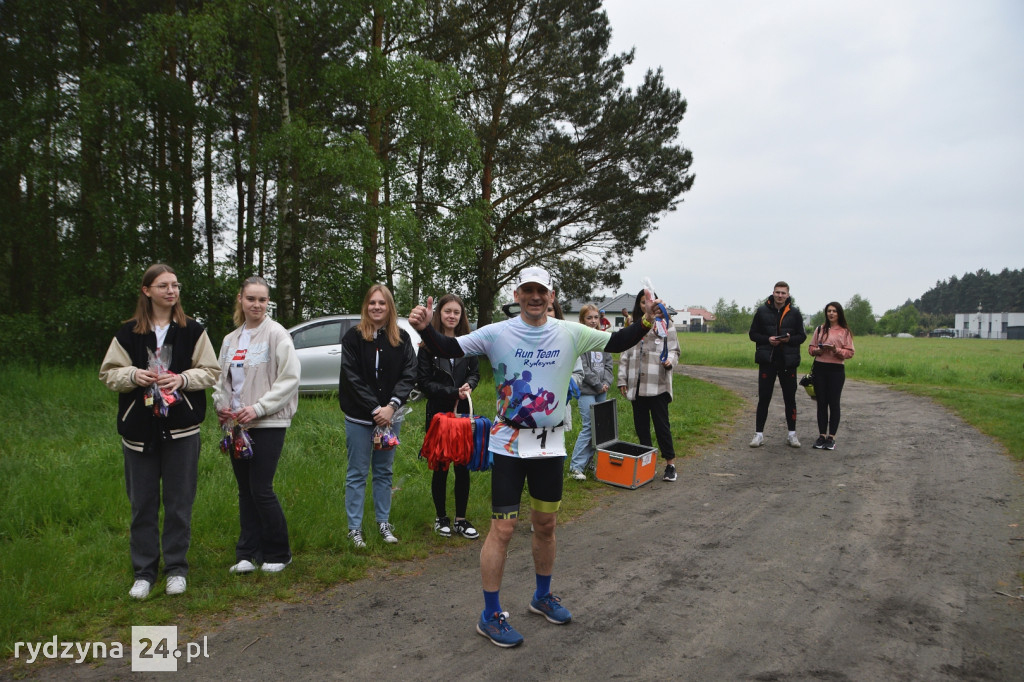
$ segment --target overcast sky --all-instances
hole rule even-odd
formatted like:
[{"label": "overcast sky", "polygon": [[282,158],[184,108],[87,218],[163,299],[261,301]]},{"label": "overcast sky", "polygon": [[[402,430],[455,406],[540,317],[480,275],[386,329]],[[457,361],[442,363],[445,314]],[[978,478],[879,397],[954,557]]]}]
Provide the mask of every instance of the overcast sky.
[{"label": "overcast sky", "polygon": [[623,276],[625,290],[638,291],[643,275],[650,275],[660,296],[675,306],[713,305],[721,297],[748,307],[770,295],[775,280],[786,279],[797,302],[808,317],[832,299],[845,303],[854,293],[870,300],[876,315],[920,296],[939,280],[985,268],[993,272],[1024,267],[1024,3],[1020,0],[715,0],[605,0],[613,32],[612,52],[637,51],[626,80],[635,87],[647,69],[662,67],[667,85],[679,90],[689,103],[679,140],[693,152],[696,181],[675,212],[667,214]]}]

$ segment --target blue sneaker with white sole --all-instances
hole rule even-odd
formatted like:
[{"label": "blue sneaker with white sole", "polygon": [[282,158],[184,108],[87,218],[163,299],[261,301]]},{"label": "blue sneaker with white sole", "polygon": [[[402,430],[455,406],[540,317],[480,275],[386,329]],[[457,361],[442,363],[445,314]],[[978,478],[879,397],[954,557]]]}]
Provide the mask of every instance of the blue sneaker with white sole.
[{"label": "blue sneaker with white sole", "polygon": [[483,613],[476,627],[478,633],[487,638],[498,647],[509,648],[517,646],[523,642],[523,637],[508,622],[508,612],[496,612],[486,619]]},{"label": "blue sneaker with white sole", "polygon": [[560,598],[550,593],[539,599],[535,598],[530,602],[529,610],[533,613],[543,615],[549,622],[557,624],[566,624],[570,622],[572,618],[571,613],[564,607],[560,603]]}]

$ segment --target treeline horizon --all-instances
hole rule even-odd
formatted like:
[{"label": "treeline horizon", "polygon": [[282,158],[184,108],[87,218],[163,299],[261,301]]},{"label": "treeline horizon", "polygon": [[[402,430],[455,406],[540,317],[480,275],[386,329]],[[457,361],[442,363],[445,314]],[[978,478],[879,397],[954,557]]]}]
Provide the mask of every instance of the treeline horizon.
[{"label": "treeline horizon", "polygon": [[940,280],[919,298],[911,302],[919,312],[942,315],[954,315],[958,313],[976,313],[979,305],[984,312],[1000,313],[1007,312],[1024,312],[1024,269],[1012,270],[1005,268],[996,275],[983,268],[973,273],[967,272],[959,278],[955,275],[946,280]]},{"label": "treeline horizon", "polygon": [[[869,301],[857,294],[842,303],[848,324],[854,335],[871,334],[885,335],[903,333],[925,335],[936,328],[953,328],[956,313],[976,313],[979,303],[985,313],[1024,312],[1024,270],[1012,270],[1005,268],[996,275],[985,269],[939,281],[918,299],[909,299],[902,305],[887,311],[877,319]],[[720,333],[746,333],[760,301],[748,308],[739,306],[734,299],[730,304],[721,297],[712,310],[716,318],[711,330]],[[810,330],[824,322],[824,311],[817,311],[809,316],[805,315],[805,324]]]}]

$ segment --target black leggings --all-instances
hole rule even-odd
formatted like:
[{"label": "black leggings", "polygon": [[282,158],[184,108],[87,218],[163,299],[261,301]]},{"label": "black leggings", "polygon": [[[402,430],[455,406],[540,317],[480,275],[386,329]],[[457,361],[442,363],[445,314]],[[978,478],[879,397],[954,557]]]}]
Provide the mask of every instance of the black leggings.
[{"label": "black leggings", "polygon": [[[465,518],[467,508],[470,486],[470,476],[468,468],[462,465],[451,465],[450,469],[454,469],[455,477],[454,491],[455,503],[455,518]],[[446,493],[448,474],[448,470],[436,470],[433,472],[431,489],[437,517],[446,517]]]},{"label": "black leggings", "polygon": [[790,431],[795,431],[796,425],[796,401],[795,397],[797,384],[796,375],[796,369],[786,369],[767,364],[759,365],[758,400],[756,415],[756,432],[763,432],[768,414],[768,410],[773,394],[775,381],[777,377],[782,390],[787,426]]},{"label": "black leggings", "polygon": [[814,361],[812,370],[815,380],[815,392],[817,399],[817,421],[820,434],[836,435],[840,420],[840,400],[845,381],[845,369],[843,364]]}]

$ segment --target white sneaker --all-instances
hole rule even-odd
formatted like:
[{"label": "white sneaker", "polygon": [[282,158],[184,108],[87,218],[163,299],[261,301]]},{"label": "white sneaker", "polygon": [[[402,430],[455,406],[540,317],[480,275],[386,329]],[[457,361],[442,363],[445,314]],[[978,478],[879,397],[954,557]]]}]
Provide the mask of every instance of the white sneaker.
[{"label": "white sneaker", "polygon": [[287,562],[279,563],[274,563],[266,562],[262,564],[261,569],[264,572],[271,573],[275,573],[283,571],[291,562],[290,558]]},{"label": "white sneaker", "polygon": [[166,589],[166,595],[176,595],[183,594],[186,590],[186,579],[182,576],[171,576],[167,578]]},{"label": "white sneaker", "polygon": [[795,433],[787,434],[787,444],[792,447],[796,448],[800,448],[801,444],[798,439]]},{"label": "white sneaker", "polygon": [[764,443],[764,438],[762,433],[756,433],[750,443],[750,447],[761,447]]},{"label": "white sneaker", "polygon": [[571,478],[578,481],[582,481],[586,480],[586,476],[582,470],[576,469],[571,469],[569,475]]},{"label": "white sneaker", "polygon": [[398,538],[393,533],[393,526],[388,522],[379,522],[379,531],[384,541],[390,544],[395,544],[399,542]]},{"label": "white sneaker", "polygon": [[137,579],[134,583],[129,592],[130,597],[141,600],[146,598],[149,594],[151,590],[152,584],[150,581],[143,579]]},{"label": "white sneaker", "polygon": [[348,533],[348,538],[352,541],[355,548],[359,549],[366,548],[367,546],[362,533],[361,529],[351,529]]},{"label": "white sneaker", "polygon": [[254,572],[257,568],[253,563],[248,560],[243,559],[229,568],[229,572],[236,574],[245,574]]}]

